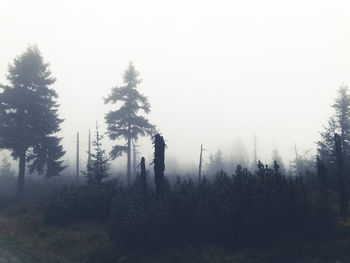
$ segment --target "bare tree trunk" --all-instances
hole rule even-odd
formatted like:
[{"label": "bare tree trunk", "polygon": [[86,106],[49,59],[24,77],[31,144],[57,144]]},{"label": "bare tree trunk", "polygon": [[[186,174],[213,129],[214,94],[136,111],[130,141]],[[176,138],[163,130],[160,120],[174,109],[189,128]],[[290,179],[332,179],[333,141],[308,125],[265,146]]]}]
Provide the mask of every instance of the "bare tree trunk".
[{"label": "bare tree trunk", "polygon": [[24,151],[20,154],[19,161],[19,172],[18,176],[17,187],[18,194],[21,198],[23,196],[24,186],[25,167],[25,165],[26,151]]},{"label": "bare tree trunk", "polygon": [[336,152],[337,168],[338,177],[339,183],[340,206],[340,212],[342,217],[345,218],[348,216],[348,197],[347,197],[345,181],[343,159],[343,153],[341,141],[341,137],[336,133],[334,135]]},{"label": "bare tree trunk", "polygon": [[164,172],[165,168],[164,159],[165,148],[166,146],[164,140],[164,138],[158,134],[157,133],[154,137],[154,143],[153,141],[154,147],[154,162],[153,160],[154,166],[155,177],[156,193],[157,199],[162,199],[164,192]]}]

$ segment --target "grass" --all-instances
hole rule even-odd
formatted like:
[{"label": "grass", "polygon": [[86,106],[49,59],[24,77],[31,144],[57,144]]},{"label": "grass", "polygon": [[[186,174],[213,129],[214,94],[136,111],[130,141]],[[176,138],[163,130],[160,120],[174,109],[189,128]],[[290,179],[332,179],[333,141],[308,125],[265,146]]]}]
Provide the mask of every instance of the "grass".
[{"label": "grass", "polygon": [[109,240],[107,233],[107,222],[88,222],[74,223],[67,226],[55,226],[46,224],[41,211],[42,201],[38,199],[13,202],[0,210],[0,246],[4,252],[15,256],[19,262],[32,263],[110,263],[117,262],[126,263],[130,262],[155,263],[174,263],[178,262],[189,263],[232,263],[267,263],[280,262],[287,263],[291,262],[310,263],[343,263],[350,262],[350,220],[339,222],[333,242],[309,240],[303,240],[293,237],[288,237],[269,243],[242,249],[237,251],[215,246],[208,246],[204,248],[196,248],[192,247],[162,250],[152,253],[148,251],[130,252],[118,250]]},{"label": "grass", "polygon": [[[12,251],[19,251],[23,249],[26,256],[28,250],[38,257],[30,262],[60,262],[64,263],[79,262],[90,253],[91,250],[110,244],[106,230],[106,224],[93,222],[88,222],[73,224],[66,226],[57,226],[47,225],[44,221],[43,215],[41,211],[42,201],[38,200],[17,202],[0,211],[0,240],[3,239],[4,244],[8,243]],[[16,243],[16,246],[12,246],[11,243]],[[10,238],[13,241],[9,242]],[[28,260],[23,262],[29,262]]]}]

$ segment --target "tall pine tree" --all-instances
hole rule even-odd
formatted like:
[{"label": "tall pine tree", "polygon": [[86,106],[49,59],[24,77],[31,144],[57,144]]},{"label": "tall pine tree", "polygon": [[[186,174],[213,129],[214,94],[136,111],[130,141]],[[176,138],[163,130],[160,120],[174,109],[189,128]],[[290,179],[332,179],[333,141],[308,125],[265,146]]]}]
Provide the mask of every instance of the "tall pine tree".
[{"label": "tall pine tree", "polygon": [[119,87],[114,87],[109,95],[105,99],[105,104],[110,103],[114,104],[121,102],[122,104],[119,109],[107,113],[105,118],[108,128],[108,135],[111,140],[122,138],[126,140],[126,144],[122,145],[114,145],[110,155],[114,159],[122,155],[123,152],[127,153],[127,183],[129,187],[131,181],[130,177],[131,167],[131,144],[132,140],[137,141],[139,137],[148,135],[151,136],[155,133],[155,126],[150,123],[145,117],[139,114],[139,110],[145,113],[150,113],[150,105],[147,99],[144,95],[140,94],[137,88],[141,81],[138,77],[140,73],[136,71],[131,61],[123,76],[123,85]]},{"label": "tall pine tree", "polygon": [[29,172],[38,171],[40,174],[45,173],[47,177],[58,175],[64,169],[63,162],[59,160],[64,154],[60,141],[56,134],[60,129],[60,125],[63,120],[58,117],[58,105],[56,101],[58,96],[54,89],[48,87],[57,81],[53,78],[49,69],[49,64],[45,63],[37,47],[33,46],[28,48],[22,55],[15,58],[13,64],[9,66],[7,78],[10,85],[1,85],[0,102],[0,148],[6,149],[10,150],[12,155],[15,159],[19,159],[18,192],[21,195],[24,189],[24,179],[26,162],[29,162]]},{"label": "tall pine tree", "polygon": [[327,166],[334,170],[335,160],[335,154],[334,133],[339,133],[342,147],[342,152],[345,165],[346,163],[345,169],[349,170],[350,150],[350,95],[349,90],[347,86],[341,86],[338,91],[338,95],[335,100],[334,104],[332,106],[336,113],[329,119],[327,124],[324,128],[324,131],[320,133],[322,139],[317,142],[318,148],[318,152],[319,156],[322,161],[326,162]]}]

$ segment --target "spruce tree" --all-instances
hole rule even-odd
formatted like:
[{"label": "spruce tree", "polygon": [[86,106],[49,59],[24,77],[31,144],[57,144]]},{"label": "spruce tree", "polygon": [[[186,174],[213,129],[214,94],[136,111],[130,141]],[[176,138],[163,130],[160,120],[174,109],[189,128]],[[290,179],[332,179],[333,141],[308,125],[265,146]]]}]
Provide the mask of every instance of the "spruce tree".
[{"label": "spruce tree", "polygon": [[87,178],[87,183],[91,185],[100,185],[104,179],[106,179],[110,176],[109,171],[110,168],[109,159],[106,155],[105,150],[102,149],[102,141],[103,137],[99,132],[98,126],[96,126],[96,130],[95,137],[92,142],[94,149],[94,153],[90,154],[91,159],[90,164],[87,165],[87,172],[86,170],[85,175]]},{"label": "spruce tree", "polygon": [[111,140],[115,140],[121,138],[126,140],[126,144],[122,145],[118,144],[114,145],[110,155],[114,159],[123,154],[121,153],[127,153],[127,183],[130,187],[131,178],[130,180],[131,164],[131,144],[132,140],[137,141],[139,137],[148,135],[151,136],[155,133],[155,126],[150,123],[145,117],[139,114],[140,110],[146,113],[150,113],[150,105],[146,97],[137,90],[138,85],[142,82],[139,78],[139,72],[136,71],[131,61],[123,76],[123,85],[119,87],[114,87],[109,95],[105,99],[105,104],[110,103],[115,104],[119,102],[122,104],[119,109],[108,112],[105,117],[108,128],[108,135]]},{"label": "spruce tree", "polygon": [[58,175],[65,168],[60,160],[64,153],[60,143],[61,139],[55,135],[60,129],[60,125],[63,120],[58,117],[58,105],[56,101],[58,96],[55,90],[49,87],[57,81],[51,74],[48,63],[44,63],[43,59],[37,47],[33,46],[28,48],[23,54],[15,58],[13,64],[9,66],[7,78],[10,85],[1,85],[0,102],[0,148],[10,150],[12,155],[15,159],[19,159],[18,192],[21,195],[24,189],[24,179],[26,162],[28,163],[30,172],[38,171],[40,174],[44,173],[48,177]]},{"label": "spruce tree", "polygon": [[324,131],[320,133],[322,139],[317,142],[318,148],[318,152],[320,159],[326,162],[328,166],[334,169],[336,161],[335,155],[334,136],[335,133],[339,133],[341,142],[344,161],[347,165],[345,169],[349,170],[350,146],[350,95],[349,90],[347,86],[341,86],[338,91],[338,94],[332,107],[335,111],[335,114],[329,119],[327,124],[324,128]]}]

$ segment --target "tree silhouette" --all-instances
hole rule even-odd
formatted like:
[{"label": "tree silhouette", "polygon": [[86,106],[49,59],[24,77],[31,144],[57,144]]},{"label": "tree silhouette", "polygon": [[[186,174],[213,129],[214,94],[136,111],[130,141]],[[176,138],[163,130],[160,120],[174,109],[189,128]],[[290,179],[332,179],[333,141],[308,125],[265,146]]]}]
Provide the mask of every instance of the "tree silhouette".
[{"label": "tree silhouette", "polygon": [[344,159],[345,169],[349,170],[350,144],[350,95],[349,90],[347,86],[340,86],[338,91],[338,95],[335,100],[334,104],[332,106],[336,113],[329,119],[327,124],[324,129],[320,134],[322,139],[317,142],[318,148],[318,152],[320,159],[324,161],[334,170],[336,161],[334,139],[334,134],[338,133],[340,137],[342,148],[343,157]]},{"label": "tree silhouette", "polygon": [[56,81],[51,75],[51,71],[48,69],[49,64],[43,62],[43,59],[37,47],[33,46],[28,48],[22,55],[14,59],[13,65],[9,65],[9,73],[7,76],[10,85],[1,85],[2,92],[0,94],[0,148],[4,148],[10,150],[13,157],[19,160],[18,189],[19,194],[23,194],[24,186],[25,162],[29,162],[29,170],[32,174],[36,169],[40,174],[45,173],[48,177],[58,175],[65,168],[62,161],[58,160],[65,154],[60,143],[61,139],[54,135],[60,130],[60,125],[63,120],[58,117],[58,105],[56,101],[58,96],[54,89],[48,87]]},{"label": "tree silhouette", "polygon": [[102,145],[101,140],[102,142],[103,137],[99,132],[98,126],[96,124],[96,128],[95,137],[92,142],[94,149],[94,153],[90,154],[91,158],[91,162],[87,166],[87,172],[85,172],[85,176],[87,177],[87,182],[88,184],[99,185],[103,182],[102,181],[110,176],[109,171],[110,166],[109,161],[105,153],[105,150],[102,149]]},{"label": "tree silhouette", "polygon": [[164,139],[160,134],[156,134],[154,137],[153,146],[154,144],[154,158],[153,162],[154,166],[155,180],[156,192],[157,198],[162,198],[162,197],[164,193],[164,178],[165,162],[164,164],[165,156],[165,149],[166,147]]},{"label": "tree silhouette", "polygon": [[114,145],[110,154],[113,159],[121,156],[123,152],[127,152],[127,183],[130,187],[131,156],[131,141],[133,140],[137,141],[139,137],[148,135],[151,136],[155,133],[155,126],[150,123],[144,116],[138,114],[141,109],[145,113],[150,113],[150,105],[147,99],[144,95],[140,94],[137,88],[141,81],[138,77],[139,74],[131,62],[123,75],[123,85],[119,87],[114,87],[109,95],[105,99],[105,104],[110,103],[115,104],[120,101],[122,104],[119,109],[107,113],[105,119],[108,126],[108,135],[111,140],[115,140],[119,138],[122,138],[126,140],[126,145]]}]

